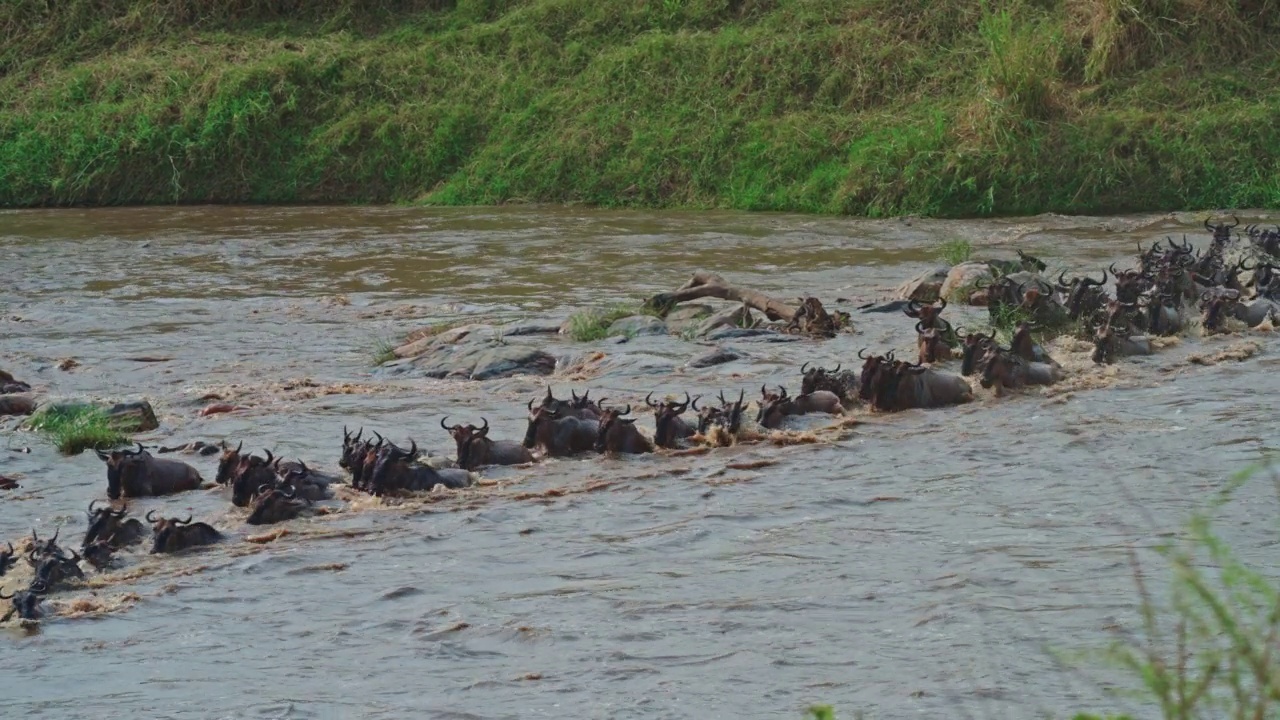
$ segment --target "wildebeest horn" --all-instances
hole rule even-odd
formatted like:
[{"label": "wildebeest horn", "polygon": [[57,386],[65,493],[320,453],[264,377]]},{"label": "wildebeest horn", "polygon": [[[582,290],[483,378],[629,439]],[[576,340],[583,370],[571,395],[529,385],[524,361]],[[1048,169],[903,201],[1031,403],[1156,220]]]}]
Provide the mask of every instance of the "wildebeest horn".
[{"label": "wildebeest horn", "polygon": [[885,354],[884,358],[890,361],[892,361],[895,359],[894,355],[894,351],[891,350]]},{"label": "wildebeest horn", "polygon": [[1210,218],[1206,218],[1203,222],[1205,229],[1211,232],[1213,231],[1213,227],[1210,224]]},{"label": "wildebeest horn", "polygon": [[360,441],[363,433],[363,427],[361,427],[357,433],[353,441],[356,442]]},{"label": "wildebeest horn", "polygon": [[858,359],[868,359],[864,354],[867,349],[865,347],[858,350],[857,355]]},{"label": "wildebeest horn", "polygon": [[175,519],[173,520],[174,524],[179,525],[186,525],[191,523],[193,516],[189,514],[188,518],[180,521]]},{"label": "wildebeest horn", "polygon": [[269,449],[264,449],[266,456],[266,462],[269,466],[273,463],[274,457]]},{"label": "wildebeest horn", "polygon": [[146,448],[139,442],[134,441],[137,446],[137,450],[129,454],[136,455],[141,454]]},{"label": "wildebeest horn", "polygon": [[723,395],[723,390],[719,391],[719,398],[722,404],[723,405],[727,405],[728,403],[726,399],[725,399]]},{"label": "wildebeest horn", "polygon": [[632,408],[630,403],[628,403],[625,410],[617,414],[620,416],[630,415]]},{"label": "wildebeest horn", "polygon": [[96,499],[93,499],[88,507],[87,514],[92,517],[94,514],[94,508],[97,501]]},{"label": "wildebeest horn", "polygon": [[691,406],[695,412],[700,411],[697,405],[697,401],[703,396],[700,395],[693,398],[691,402]]},{"label": "wildebeest horn", "polygon": [[533,402],[531,399],[528,403],[528,409],[531,414],[533,411]]},{"label": "wildebeest horn", "polygon": [[236,454],[239,454],[243,446],[243,440],[241,440],[238,445],[236,449]]},{"label": "wildebeest horn", "polygon": [[148,511],[146,515],[145,514],[145,519],[149,522],[153,524],[157,522],[152,516],[157,511],[153,510]]},{"label": "wildebeest horn", "polygon": [[448,416],[444,416],[440,422],[442,428],[451,433],[451,428],[447,424]]},{"label": "wildebeest horn", "polygon": [[265,494],[264,488],[270,489],[272,487],[270,483],[264,483],[260,484],[256,491],[259,496]]},{"label": "wildebeest horn", "polygon": [[688,408],[690,404],[690,397],[688,392],[686,390],[686,399],[685,403],[681,404],[673,404],[674,407],[678,407],[681,409],[676,412],[678,413],[682,412]]},{"label": "wildebeest horn", "polygon": [[551,389],[548,384],[546,389],[546,393],[545,400],[554,400]]},{"label": "wildebeest horn", "polygon": [[109,454],[105,453],[101,450],[95,446],[94,450],[95,454],[102,460],[105,461],[109,460],[110,456]]},{"label": "wildebeest horn", "polygon": [[596,401],[596,406],[602,410],[603,410],[604,404],[608,397],[603,397]]},{"label": "wildebeest horn", "polygon": [[652,408],[657,406],[651,400],[652,391],[646,395],[645,401],[646,405]]},{"label": "wildebeest horn", "polygon": [[8,600],[13,598],[16,594],[16,592],[6,596],[6,595],[3,594],[3,591],[0,591],[0,599]]},{"label": "wildebeest horn", "polygon": [[780,397],[784,399],[788,398],[787,392],[783,386],[779,385]]},{"label": "wildebeest horn", "polygon": [[1109,269],[1110,269],[1113,275],[1118,275],[1120,274],[1115,267],[1114,262],[1109,265]]},{"label": "wildebeest horn", "polygon": [[122,518],[126,516],[128,511],[127,505],[123,505],[120,509],[113,512],[113,515],[118,518]]},{"label": "wildebeest horn", "polygon": [[1065,281],[1065,271],[1061,271],[1059,276],[1058,283],[1061,286],[1067,286],[1070,284]]},{"label": "wildebeest horn", "polygon": [[579,399],[575,391],[571,389],[571,396],[572,400],[576,403]]},{"label": "wildebeest horn", "polygon": [[766,397],[768,395],[767,390],[766,384],[762,384],[761,389],[762,393],[762,397]]},{"label": "wildebeest horn", "polygon": [[806,362],[802,364],[801,371],[802,375],[806,375],[807,373],[807,362]]},{"label": "wildebeest horn", "polygon": [[418,453],[415,440],[411,438],[411,448],[406,458],[411,460],[417,457]]},{"label": "wildebeest horn", "polygon": [[380,448],[384,443],[384,438],[380,434],[375,431],[374,430],[372,434],[376,436],[378,440],[374,448]]},{"label": "wildebeest horn", "polygon": [[60,532],[60,526],[55,529],[55,534],[47,542],[50,544],[54,543],[57,539]]},{"label": "wildebeest horn", "polygon": [[915,326],[915,330],[919,333],[924,333],[925,331],[922,325],[922,321],[918,321]]},{"label": "wildebeest horn", "polygon": [[943,311],[947,305],[946,299],[939,297],[939,305],[937,308],[937,312],[939,313]]},{"label": "wildebeest horn", "polygon": [[294,499],[296,496],[296,489],[292,484],[288,485],[290,492],[287,494],[281,491],[281,495],[288,499]]},{"label": "wildebeest horn", "polygon": [[1240,222],[1238,218],[1239,217],[1237,217],[1233,215],[1233,219],[1235,220],[1234,224],[1230,225],[1229,227],[1233,228],[1238,226]]},{"label": "wildebeest horn", "polygon": [[831,371],[829,371],[833,374],[839,372],[841,368],[842,364],[838,363],[836,367],[836,368]]}]

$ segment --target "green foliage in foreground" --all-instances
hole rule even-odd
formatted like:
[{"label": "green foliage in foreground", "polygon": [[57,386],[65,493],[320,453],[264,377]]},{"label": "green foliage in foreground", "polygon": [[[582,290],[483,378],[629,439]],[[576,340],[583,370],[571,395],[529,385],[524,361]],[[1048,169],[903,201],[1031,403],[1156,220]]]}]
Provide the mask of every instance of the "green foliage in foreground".
[{"label": "green foliage in foreground", "polygon": [[414,201],[452,205],[539,201],[654,207],[715,207],[832,213],[968,215],[1280,205],[1280,0],[1193,2],[1186,0],[640,0],[623,4],[575,0],[207,0],[8,0],[0,4],[0,205],[226,202]]},{"label": "green foliage in foreground", "polygon": [[[1269,464],[1249,468],[1236,476],[1207,511],[1194,516],[1182,541],[1159,545],[1159,551],[1174,573],[1169,598],[1157,599],[1148,585],[1145,572],[1131,551],[1130,560],[1140,601],[1142,624],[1141,637],[1115,643],[1108,656],[1139,679],[1145,694],[1167,720],[1214,717],[1259,719],[1280,717],[1280,590],[1271,565],[1252,567],[1242,561],[1213,531],[1210,513],[1226,509],[1239,487]],[[1269,479],[1280,493],[1280,478],[1272,468]]]},{"label": "green foliage in foreground", "polygon": [[63,454],[76,454],[91,448],[107,448],[128,442],[129,438],[116,423],[112,422],[101,408],[85,405],[70,406],[50,406],[40,410],[27,420],[26,426],[45,435]]}]

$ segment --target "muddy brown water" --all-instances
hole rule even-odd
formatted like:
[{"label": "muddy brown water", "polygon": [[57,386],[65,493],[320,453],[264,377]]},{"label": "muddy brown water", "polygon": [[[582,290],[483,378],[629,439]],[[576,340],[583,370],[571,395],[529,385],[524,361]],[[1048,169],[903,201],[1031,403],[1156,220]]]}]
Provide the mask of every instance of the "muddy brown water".
[{"label": "muddy brown water", "polygon": [[[1185,339],[1154,356],[1097,370],[1066,349],[1068,385],[949,409],[871,417],[851,428],[824,431],[825,419],[798,420],[820,443],[743,445],[698,456],[562,460],[486,474],[497,485],[388,507],[365,499],[331,503],[333,514],[292,522],[275,542],[250,544],[243,514],[217,489],[131,503],[134,511],[190,512],[228,532],[229,541],[207,551],[157,559],[135,552],[83,590],[50,597],[56,614],[32,630],[9,625],[0,642],[10,680],[0,705],[15,717],[333,717],[584,718],[795,717],[815,701],[877,717],[1032,717],[1092,710],[1146,710],[1108,692],[1128,681],[1096,661],[1064,662],[1059,655],[1106,645],[1116,624],[1133,623],[1135,595],[1124,548],[1160,542],[1273,441],[1278,384],[1270,332]],[[524,402],[542,392],[545,378],[513,378],[482,383],[375,374],[370,362],[376,343],[438,321],[561,318],[576,308],[630,301],[679,285],[697,268],[786,297],[808,292],[849,311],[932,265],[933,247],[943,238],[968,237],[980,256],[1011,257],[1014,243],[1063,270],[1085,271],[1132,258],[1135,244],[1183,232],[1204,244],[1199,216],[1045,217],[995,221],[860,220],[719,213],[632,213],[561,209],[180,208],[0,212],[0,362],[46,398],[150,398],[163,424],[143,442],[242,440],[335,472],[342,427],[365,427],[442,454],[453,454],[439,418],[490,419],[495,437],[524,434]],[[641,403],[646,392],[757,392],[762,381],[796,387],[802,361],[854,364],[857,348],[910,347],[912,320],[852,312],[859,332],[825,342],[727,341],[747,358],[701,371],[683,364],[708,347],[672,337],[584,345],[531,337],[568,361],[596,349],[617,361],[585,379],[549,378],[559,395],[589,387],[617,402]],[[79,540],[89,500],[105,497],[105,470],[91,453],[68,458],[6,421],[0,473],[20,476],[22,489],[0,494],[0,538],[18,538],[33,529]],[[1224,530],[1245,560],[1271,564],[1275,497],[1250,484]],[[197,417],[211,392],[251,407],[246,413]],[[1199,366],[1187,357],[1243,347],[1251,358]],[[978,326],[985,310],[948,308],[951,321]],[[186,458],[212,479],[214,458]]]}]

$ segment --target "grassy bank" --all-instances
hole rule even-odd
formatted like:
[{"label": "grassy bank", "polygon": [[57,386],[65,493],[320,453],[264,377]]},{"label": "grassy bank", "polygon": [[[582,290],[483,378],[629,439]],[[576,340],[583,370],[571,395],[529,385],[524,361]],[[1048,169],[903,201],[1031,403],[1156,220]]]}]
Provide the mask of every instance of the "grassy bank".
[{"label": "grassy bank", "polygon": [[865,214],[975,215],[1279,205],[1280,0],[641,0],[616,4],[579,0],[208,0],[10,0],[0,4],[0,205],[37,205],[199,202],[411,202],[485,204],[513,201],[583,202],[611,206],[679,206]]}]

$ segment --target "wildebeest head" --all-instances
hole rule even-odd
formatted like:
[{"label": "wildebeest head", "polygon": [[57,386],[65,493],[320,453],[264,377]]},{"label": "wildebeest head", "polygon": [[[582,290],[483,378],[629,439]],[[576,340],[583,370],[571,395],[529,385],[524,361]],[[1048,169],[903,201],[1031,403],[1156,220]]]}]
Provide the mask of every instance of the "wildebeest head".
[{"label": "wildebeest head", "polygon": [[522,442],[523,446],[530,449],[535,447],[538,427],[544,423],[551,422],[561,417],[561,410],[556,407],[550,407],[545,404],[535,407],[531,400],[528,404],[529,415],[526,435]]},{"label": "wildebeest head", "polygon": [[577,396],[575,391],[571,390],[571,397],[570,406],[574,414],[581,419],[590,420],[597,420],[601,418],[603,414],[603,407],[604,397],[597,402],[588,398],[590,390],[588,388],[581,397]]},{"label": "wildebeest head", "polygon": [[947,305],[945,298],[941,298],[935,303],[926,305],[915,300],[911,300],[903,311],[909,317],[919,320],[924,327],[929,328],[935,327],[935,323],[941,313]]},{"label": "wildebeest head", "polygon": [[991,388],[994,384],[1009,385],[1010,375],[1013,369],[1014,358],[1011,353],[1006,352],[997,345],[993,344],[987,350],[983,358],[984,368],[979,382],[983,388]]},{"label": "wildebeest head", "polygon": [[1238,301],[1238,293],[1231,290],[1222,290],[1215,292],[1206,290],[1201,296],[1201,307],[1203,311],[1202,326],[1206,332],[1214,333],[1222,331],[1225,326],[1225,319],[1230,316],[1229,308]]},{"label": "wildebeest head", "polygon": [[944,333],[949,332],[951,328],[944,320],[938,319],[940,323],[944,324],[945,328],[935,327],[926,328],[921,321],[916,324],[916,329],[918,336],[918,363],[933,363],[950,358],[950,349],[944,338]]},{"label": "wildebeest head", "polygon": [[153,517],[156,511],[151,509],[145,516],[146,520],[152,524],[152,529],[155,536],[151,553],[155,554],[163,551],[169,543],[169,539],[176,529],[190,524],[192,520],[190,513],[186,520],[179,520],[175,518]]},{"label": "wildebeest head", "polygon": [[1239,225],[1239,219],[1233,215],[1234,224],[1228,225],[1224,222],[1210,224],[1210,218],[1204,219],[1204,227],[1213,235],[1213,244],[1223,246],[1230,242],[1231,234],[1231,230]]},{"label": "wildebeest head", "polygon": [[277,469],[278,459],[268,450],[264,450],[266,457],[262,458],[249,454],[240,456],[238,469],[233,473],[232,490],[232,503],[238,507],[245,507],[250,504],[258,488],[264,485],[274,486],[278,482]]},{"label": "wildebeest head", "polygon": [[571,400],[566,400],[556,399],[553,395],[551,388],[548,385],[545,396],[541,400],[540,407],[545,409],[552,410],[561,415],[568,415],[574,408],[574,402]]},{"label": "wildebeest head", "polygon": [[233,475],[240,465],[240,452],[243,446],[243,441],[240,441],[237,447],[233,449],[229,447],[226,443],[222,443],[217,472],[215,478],[215,482],[220,485],[225,485],[233,481]]},{"label": "wildebeest head", "polygon": [[309,502],[296,499],[296,489],[292,486],[287,486],[287,491],[283,488],[263,485],[259,490],[254,503],[254,509],[246,521],[250,525],[271,524],[293,519]]},{"label": "wildebeest head", "polygon": [[[475,426],[471,424],[464,425],[456,424],[451,426],[447,424],[447,416],[440,421],[441,427],[446,430],[455,441],[456,447],[456,455],[459,466],[464,467],[463,462],[463,454],[474,436],[478,433],[479,429]],[[487,420],[484,420],[484,431],[487,435],[488,425]]]},{"label": "wildebeest head", "polygon": [[1090,359],[1096,364],[1110,364],[1114,361],[1115,351],[1115,331],[1108,323],[1096,327],[1094,333],[1094,349]]},{"label": "wildebeest head", "polygon": [[43,595],[48,592],[48,587],[44,582],[37,580],[30,584],[27,590],[16,592],[6,596],[0,590],[0,599],[12,601],[12,607],[0,620],[0,622],[5,622],[16,613],[22,620],[36,620],[42,616],[39,606]]},{"label": "wildebeest head", "polygon": [[774,393],[769,392],[766,386],[762,384],[761,389],[762,395],[760,400],[756,418],[756,422],[763,427],[773,429],[781,425],[783,417],[789,414],[793,401],[783,386],[778,386],[778,392]]},{"label": "wildebeest head", "polygon": [[691,404],[692,409],[697,413],[697,433],[705,435],[712,425],[719,424],[720,418],[723,413],[722,408],[709,405],[698,407],[698,401],[700,397],[694,398]]},{"label": "wildebeest head", "polygon": [[866,348],[861,348],[857,354],[864,362],[859,375],[859,397],[867,401],[873,401],[876,381],[881,365],[894,362],[894,352],[890,351],[883,356],[873,356],[865,355]]},{"label": "wildebeest head", "polygon": [[994,343],[994,335],[989,335],[982,333],[967,333],[964,338],[963,343],[961,371],[962,376],[969,376],[973,374],[980,360],[985,354],[988,347]]},{"label": "wildebeest head", "polygon": [[152,518],[153,510],[146,515],[148,521],[152,522],[155,535],[151,553],[155,554],[178,551],[189,547],[217,542],[221,538],[221,534],[211,526],[202,522],[193,523],[190,515],[184,521],[173,518],[162,518],[158,520]]},{"label": "wildebeest head", "polygon": [[816,366],[809,368],[807,362],[802,364],[801,371],[802,376],[801,389],[802,394],[814,392],[815,390],[819,389],[828,375],[833,375],[840,371],[840,363],[833,371],[828,371],[822,367]]},{"label": "wildebeest head", "polygon": [[112,543],[112,538],[108,536],[96,539],[82,547],[84,558],[89,563],[98,570],[102,570],[110,565],[114,551]]},{"label": "wildebeest head", "polygon": [[27,551],[27,560],[34,568],[41,559],[48,557],[62,557],[66,554],[56,542],[60,531],[60,526],[51,538],[41,541],[36,531],[32,529],[32,539]]},{"label": "wildebeest head", "polygon": [[354,466],[357,455],[360,454],[364,444],[361,439],[363,434],[363,429],[362,427],[356,435],[352,436],[344,425],[343,431],[344,435],[343,448],[342,454],[339,461],[339,466],[348,470],[352,470]]},{"label": "wildebeest head", "polygon": [[679,416],[689,409],[690,405],[694,402],[686,391],[686,400],[682,403],[670,400],[664,400],[658,404],[651,401],[652,392],[648,394],[645,399],[646,404],[653,410],[655,419],[655,427],[654,442],[661,447],[674,447],[677,440],[691,434],[691,429]]},{"label": "wildebeest head", "polygon": [[492,445],[493,441],[488,438],[489,424],[486,418],[482,417],[483,425],[479,428],[469,424],[458,440],[459,435],[454,436],[458,444],[456,456],[458,467],[469,470],[479,463],[479,459],[488,454],[482,450],[484,446]]},{"label": "wildebeest head", "polygon": [[127,509],[115,510],[109,506],[95,509],[96,500],[92,500],[88,508],[87,513],[89,525],[82,543],[82,547],[87,547],[99,538],[105,538],[113,535],[120,522],[127,514]]},{"label": "wildebeest head", "polygon": [[[1094,280],[1086,275],[1080,278],[1073,278],[1070,284],[1065,286],[1069,289],[1066,295],[1066,305],[1069,317],[1074,320],[1094,312],[1101,304],[1106,294],[1100,289],[1106,283],[1108,278],[1105,268],[1102,280]],[[1063,287],[1064,272],[1059,279],[1059,287]]]},{"label": "wildebeest head", "polygon": [[11,542],[7,543],[8,547],[7,551],[0,551],[0,577],[4,576],[8,569],[12,567],[16,561],[15,551]]},{"label": "wildebeest head", "polygon": [[136,472],[150,457],[141,443],[137,443],[137,450],[116,450],[106,453],[99,449],[95,448],[95,454],[106,463],[108,478],[108,497],[113,500],[120,498],[122,483],[122,478],[132,472]]},{"label": "wildebeest head", "polygon": [[621,453],[631,453],[646,452],[652,449],[634,426],[636,419],[624,417],[631,413],[631,405],[627,404],[625,408],[607,407],[602,409],[594,450],[598,452]]}]

